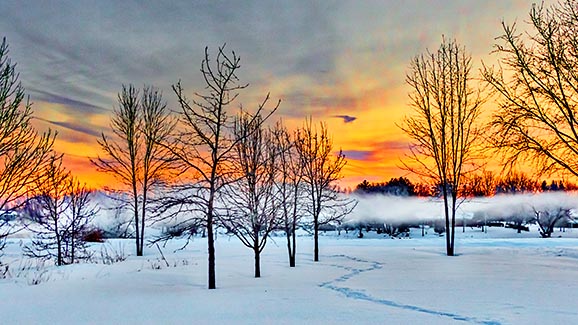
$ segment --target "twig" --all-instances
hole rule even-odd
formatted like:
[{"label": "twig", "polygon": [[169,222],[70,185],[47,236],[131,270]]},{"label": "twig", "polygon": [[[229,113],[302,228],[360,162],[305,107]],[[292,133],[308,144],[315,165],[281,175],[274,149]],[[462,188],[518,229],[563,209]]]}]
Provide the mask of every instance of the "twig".
[{"label": "twig", "polygon": [[170,266],[168,262],[164,256],[164,253],[163,255],[162,251],[159,246],[158,243],[155,243],[156,246],[160,253],[162,258],[165,262],[167,267],[169,267]]}]

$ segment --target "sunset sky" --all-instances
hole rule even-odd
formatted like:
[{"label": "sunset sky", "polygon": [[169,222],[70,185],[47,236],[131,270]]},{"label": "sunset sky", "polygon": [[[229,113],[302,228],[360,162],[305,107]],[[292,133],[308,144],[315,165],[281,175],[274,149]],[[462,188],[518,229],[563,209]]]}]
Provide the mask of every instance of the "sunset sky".
[{"label": "sunset sky", "polygon": [[407,174],[397,166],[409,144],[396,125],[409,113],[405,75],[410,58],[428,49],[437,49],[442,37],[455,38],[472,53],[476,70],[482,60],[493,63],[496,59],[490,54],[495,37],[501,34],[501,21],[524,23],[534,0],[473,0],[279,1],[49,1],[3,0],[1,4],[0,32],[8,39],[11,59],[17,62],[21,80],[31,98],[39,131],[51,128],[59,131],[56,150],[64,153],[66,166],[83,180],[96,187],[113,184],[110,178],[95,171],[88,158],[100,154],[96,139],[102,131],[107,133],[111,112],[122,84],[153,85],[162,89],[171,109],[178,109],[171,85],[180,80],[188,94],[203,90],[199,68],[205,46],[214,52],[222,43],[240,55],[242,67],[238,76],[251,86],[242,97],[244,107],[249,108],[270,92],[273,100],[283,100],[276,118],[282,118],[291,126],[299,126],[307,116],[327,122],[337,148],[341,147],[348,158],[344,184],[353,187],[362,180],[381,181]]}]

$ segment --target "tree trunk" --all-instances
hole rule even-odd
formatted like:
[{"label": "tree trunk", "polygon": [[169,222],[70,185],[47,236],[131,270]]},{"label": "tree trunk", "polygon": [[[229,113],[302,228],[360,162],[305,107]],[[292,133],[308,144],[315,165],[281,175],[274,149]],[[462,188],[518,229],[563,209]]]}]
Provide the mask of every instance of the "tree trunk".
[{"label": "tree trunk", "polygon": [[292,236],[292,240],[293,238],[292,244],[293,248],[292,250],[292,254],[290,257],[290,267],[295,267],[296,263],[296,239],[295,226],[293,227]]},{"label": "tree trunk", "polygon": [[451,238],[450,222],[448,196],[446,185],[444,185],[443,193],[444,199],[444,211],[445,219],[446,247],[446,252],[447,256],[453,256],[453,250],[451,244]]},{"label": "tree trunk", "polygon": [[254,247],[254,254],[255,270],[254,268],[255,274],[255,278],[260,278],[261,274],[260,269],[260,254],[259,249],[258,247]]},{"label": "tree trunk", "polygon": [[450,250],[450,254],[447,255],[452,256],[456,255],[455,254],[455,220],[456,216],[455,215],[457,207],[456,206],[456,194],[455,196],[453,192],[452,195],[452,208],[451,231]]},{"label": "tree trunk", "polygon": [[135,232],[136,250],[136,255],[138,256],[142,256],[142,250],[140,246],[140,233],[139,229],[140,229],[138,213],[138,200],[136,197],[137,193],[136,194],[136,188],[134,192],[133,192],[135,196],[134,209]]},{"label": "tree trunk", "polygon": [[141,218],[141,230],[140,241],[140,245],[141,257],[144,253],[144,230],[145,224],[144,215],[142,215]]},{"label": "tree trunk", "polygon": [[288,226],[286,229],[286,233],[287,247],[288,251],[289,263],[290,267],[294,267],[294,261],[292,249],[291,234]]},{"label": "tree trunk", "polygon": [[315,218],[314,221],[314,262],[318,262],[319,260],[319,240],[318,236],[319,230],[319,226],[317,218]]},{"label": "tree trunk", "polygon": [[[144,243],[145,223],[146,206],[147,198],[147,190],[143,188],[143,195],[142,210],[140,218],[141,219],[140,236],[140,242],[139,244],[141,253],[141,257],[144,251]],[[144,185],[147,186],[149,185]]]},{"label": "tree trunk", "polygon": [[208,211],[207,216],[207,229],[208,251],[208,289],[216,289],[215,259],[214,235],[213,232],[213,209],[212,202],[210,202]]},{"label": "tree trunk", "polygon": [[295,230],[292,231],[288,229],[286,233],[287,240],[287,244],[289,260],[289,266],[291,267],[295,267],[295,251],[296,247],[295,238]]},{"label": "tree trunk", "polygon": [[255,264],[254,269],[254,274],[255,278],[260,278],[261,274],[260,269],[260,258],[259,239],[260,241],[259,235],[259,231],[260,227],[254,227],[254,240],[253,244],[254,256],[254,260]]},{"label": "tree trunk", "polygon": [[61,239],[60,235],[57,235],[57,265],[59,266],[63,265],[62,259],[63,261],[62,254],[62,246]]},{"label": "tree trunk", "polygon": [[56,236],[57,248],[57,265],[60,266],[62,265],[62,237],[59,232],[59,230],[57,218],[57,212],[53,212],[54,214],[54,221],[55,219],[54,226]]}]

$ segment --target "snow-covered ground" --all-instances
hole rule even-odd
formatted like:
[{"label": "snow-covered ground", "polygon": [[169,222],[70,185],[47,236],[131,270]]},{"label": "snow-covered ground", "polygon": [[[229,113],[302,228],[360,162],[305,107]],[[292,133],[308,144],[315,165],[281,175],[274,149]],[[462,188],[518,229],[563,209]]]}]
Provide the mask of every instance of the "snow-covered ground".
[{"label": "snow-covered ground", "polygon": [[[125,261],[113,264],[103,264],[97,252],[95,259],[99,264],[81,264],[59,267],[48,265],[36,268],[35,264],[21,257],[20,238],[11,239],[3,260],[10,263],[10,276],[0,281],[0,318],[2,324],[315,324],[357,324],[362,323],[385,324],[530,324],[547,323],[570,324],[578,321],[578,229],[553,234],[562,238],[541,239],[536,232],[517,234],[513,229],[489,228],[488,233],[468,228],[465,233],[457,232],[457,257],[444,256],[445,240],[430,233],[422,238],[419,232],[412,233],[412,239],[389,239],[374,233],[357,240],[352,232],[338,236],[328,233],[321,238],[321,262],[312,262],[312,237],[299,236],[296,268],[288,268],[284,237],[276,237],[267,245],[262,258],[262,279],[253,279],[253,262],[251,251],[243,246],[234,238],[220,235],[216,241],[218,290],[207,290],[207,260],[205,239],[197,238],[184,250],[174,251],[183,245],[182,241],[169,242],[162,250],[169,265],[161,258],[157,247],[148,247],[144,257],[128,256]],[[111,252],[133,254],[133,241],[112,240],[92,247],[98,252],[105,246]]]}]

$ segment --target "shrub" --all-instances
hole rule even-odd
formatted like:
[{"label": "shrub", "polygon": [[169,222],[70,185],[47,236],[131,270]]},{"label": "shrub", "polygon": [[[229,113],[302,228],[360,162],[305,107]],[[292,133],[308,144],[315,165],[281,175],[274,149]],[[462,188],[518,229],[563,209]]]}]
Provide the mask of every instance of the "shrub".
[{"label": "shrub", "polygon": [[83,240],[86,242],[101,243],[105,241],[104,236],[104,231],[98,228],[94,228],[89,230],[84,233]]},{"label": "shrub", "polygon": [[389,224],[385,225],[384,233],[392,237],[409,237],[409,228],[408,226],[403,224],[399,225],[396,225]]},{"label": "shrub", "polygon": [[445,233],[445,228],[444,221],[436,221],[434,224],[434,232],[441,236]]}]

